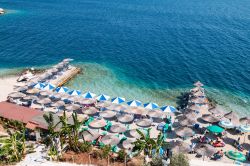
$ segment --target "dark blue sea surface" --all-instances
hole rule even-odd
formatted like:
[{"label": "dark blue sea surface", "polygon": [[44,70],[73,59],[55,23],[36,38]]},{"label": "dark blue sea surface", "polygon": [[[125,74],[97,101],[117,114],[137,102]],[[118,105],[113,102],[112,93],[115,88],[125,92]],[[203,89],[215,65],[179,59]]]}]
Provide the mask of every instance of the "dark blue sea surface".
[{"label": "dark blue sea surface", "polygon": [[8,14],[0,16],[0,68],[7,69],[19,67],[51,65],[67,57],[75,59],[74,63],[84,66],[86,70],[84,75],[69,83],[72,88],[108,93],[112,95],[122,95],[129,98],[145,96],[141,100],[152,100],[164,104],[165,99],[174,97],[181,91],[190,87],[194,81],[199,80],[205,84],[211,96],[216,98],[222,106],[227,104],[227,108],[249,113],[250,107],[250,5],[249,0],[135,0],[28,0],[0,0],[0,7],[8,9]]}]

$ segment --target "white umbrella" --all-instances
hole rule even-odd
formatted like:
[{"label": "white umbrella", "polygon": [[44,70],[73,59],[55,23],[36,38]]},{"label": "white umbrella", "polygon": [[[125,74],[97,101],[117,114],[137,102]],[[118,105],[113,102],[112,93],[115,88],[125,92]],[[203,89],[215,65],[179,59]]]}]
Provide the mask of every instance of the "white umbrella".
[{"label": "white umbrella", "polygon": [[152,109],[150,110],[155,109],[159,107],[158,104],[154,103],[146,103],[145,105],[144,103],[144,108],[148,109]]},{"label": "white umbrella", "polygon": [[115,104],[120,104],[124,102],[125,102],[125,98],[121,97],[117,97],[112,99],[111,98],[111,102]]},{"label": "white umbrella", "polygon": [[97,95],[91,92],[87,92],[82,95],[82,96],[87,99],[90,99],[95,97]]},{"label": "white umbrella", "polygon": [[139,101],[137,100],[134,100],[127,102],[128,105],[134,107],[141,106],[143,104]]},{"label": "white umbrella", "polygon": [[98,96],[97,99],[99,101],[105,101],[109,100],[110,96],[104,95],[106,94],[102,94]]}]

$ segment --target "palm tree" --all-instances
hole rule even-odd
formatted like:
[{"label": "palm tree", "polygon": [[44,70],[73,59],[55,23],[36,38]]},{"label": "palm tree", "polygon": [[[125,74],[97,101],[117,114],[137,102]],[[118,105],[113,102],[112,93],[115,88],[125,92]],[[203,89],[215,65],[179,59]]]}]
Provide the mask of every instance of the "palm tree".
[{"label": "palm tree", "polygon": [[75,151],[80,151],[79,146],[79,131],[82,123],[78,120],[77,113],[73,113],[72,116],[73,120],[73,124],[69,126],[72,133],[72,136],[71,133],[69,137],[70,139],[70,144],[71,148]]}]

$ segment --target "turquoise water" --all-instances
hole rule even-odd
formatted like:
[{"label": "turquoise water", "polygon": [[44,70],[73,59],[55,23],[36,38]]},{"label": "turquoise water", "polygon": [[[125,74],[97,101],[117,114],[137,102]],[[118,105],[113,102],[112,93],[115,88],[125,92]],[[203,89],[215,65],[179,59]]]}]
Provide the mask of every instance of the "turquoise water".
[{"label": "turquoise water", "polygon": [[228,110],[235,110],[242,114],[250,113],[250,79],[249,75],[250,69],[250,2],[246,0],[239,1],[233,0],[208,1],[186,0],[173,0],[139,1],[123,0],[119,1],[111,0],[107,1],[103,0],[74,0],[70,1],[62,0],[51,1],[47,0],[25,0],[15,0],[11,1],[0,0],[0,6],[14,12],[0,16],[0,67],[4,73],[11,68],[51,65],[66,57],[75,59],[74,64],[84,67],[84,74],[69,82],[68,87],[84,90],[90,90],[96,93],[105,93],[112,96],[123,96],[129,99],[138,99],[146,102],[151,101],[159,103],[160,105],[169,104],[175,105],[177,95],[191,87],[192,83],[197,80],[204,82],[208,91],[208,95],[214,98],[224,107]]}]

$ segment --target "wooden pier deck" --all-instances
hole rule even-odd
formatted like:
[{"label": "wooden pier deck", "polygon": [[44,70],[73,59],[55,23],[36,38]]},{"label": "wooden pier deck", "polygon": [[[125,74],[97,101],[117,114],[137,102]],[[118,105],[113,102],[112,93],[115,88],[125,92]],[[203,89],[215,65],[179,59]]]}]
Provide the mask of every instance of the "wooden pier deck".
[{"label": "wooden pier deck", "polygon": [[57,87],[63,86],[66,83],[71,79],[77,75],[77,74],[81,72],[81,69],[70,65],[68,70],[67,71],[62,74],[64,75],[58,76],[57,75],[57,79],[51,81],[50,83],[56,86]]}]

